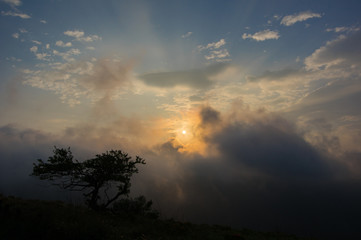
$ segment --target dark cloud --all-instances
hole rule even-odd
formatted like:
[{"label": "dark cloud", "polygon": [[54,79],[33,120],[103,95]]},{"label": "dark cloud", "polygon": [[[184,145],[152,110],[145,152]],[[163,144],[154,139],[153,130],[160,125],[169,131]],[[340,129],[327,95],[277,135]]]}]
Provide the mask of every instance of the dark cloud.
[{"label": "dark cloud", "polygon": [[32,170],[32,164],[39,158],[45,157],[49,152],[49,146],[55,145],[57,141],[49,135],[38,131],[29,129],[21,130],[12,125],[8,125],[0,127],[0,193],[13,195],[24,196],[31,198],[39,198],[55,199],[60,197],[58,192],[50,190],[50,194],[44,185],[39,183],[37,180],[29,176]]},{"label": "dark cloud", "polygon": [[202,125],[215,124],[219,123],[221,119],[220,118],[220,113],[212,108],[208,106],[206,106],[202,108],[200,112],[201,122]]},{"label": "dark cloud", "polygon": [[198,89],[202,89],[207,88],[213,85],[215,83],[211,79],[211,77],[225,70],[229,65],[227,64],[216,64],[208,67],[204,69],[196,69],[188,71],[163,72],[143,74],[139,76],[142,81],[148,85],[163,88],[170,88],[178,86],[186,86],[192,88]]},{"label": "dark cloud", "polygon": [[[264,230],[278,230],[305,235],[323,237],[329,239],[337,239],[341,237],[349,239],[357,239],[360,235],[357,229],[360,220],[361,208],[358,203],[361,199],[361,184],[355,179],[344,174],[342,179],[336,179],[339,172],[346,173],[347,169],[341,164],[335,168],[334,162],[308,143],[294,131],[291,124],[279,117],[264,115],[263,119],[252,118],[234,119],[235,114],[223,116],[207,105],[200,110],[200,119],[207,119],[205,115],[215,120],[213,125],[219,125],[218,120],[222,120],[222,126],[215,131],[207,133],[205,139],[210,147],[218,149],[218,154],[211,156],[180,153],[179,147],[169,142],[163,144],[153,156],[149,154],[150,167],[166,164],[170,165],[167,172],[169,176],[165,177],[155,171],[153,176],[146,172],[143,176],[148,184],[153,187],[143,188],[147,193],[161,208],[165,216],[174,216],[183,220],[190,220],[201,223],[215,223],[231,225],[237,227],[248,227]],[[359,155],[353,155],[355,160]]]},{"label": "dark cloud", "polygon": [[316,151],[301,138],[295,134],[289,132],[285,132],[272,125],[255,124],[253,125],[235,124],[230,126],[225,127],[221,132],[216,134],[212,140],[218,147],[220,151],[224,154],[226,158],[256,169],[275,177],[286,178],[323,178],[327,173],[327,168]]},{"label": "dark cloud", "polygon": [[[183,220],[189,220],[200,223],[225,224],[237,227],[248,227],[256,229],[271,231],[284,231],[297,234],[321,237],[328,239],[338,239],[342,237],[348,239],[356,239],[360,236],[357,227],[360,221],[361,208],[358,203],[361,199],[361,185],[356,181],[349,180],[345,181],[337,181],[323,174],[321,170],[319,178],[315,177],[309,178],[307,167],[298,174],[298,180],[283,174],[278,177],[277,173],[284,170],[273,171],[272,178],[254,172],[229,158],[226,152],[215,158],[207,158],[197,155],[183,155],[174,148],[171,156],[161,152],[156,157],[163,156],[163,161],[156,160],[152,157],[148,158],[149,167],[159,167],[159,171],[168,169],[164,175],[156,171],[150,176],[145,168],[141,178],[147,185],[143,190],[160,208],[164,216],[177,218]],[[172,144],[167,144],[167,151],[171,153]],[[169,164],[175,168],[164,168],[164,164]],[[257,151],[265,151],[263,148]],[[266,170],[267,174],[271,173]]]}]

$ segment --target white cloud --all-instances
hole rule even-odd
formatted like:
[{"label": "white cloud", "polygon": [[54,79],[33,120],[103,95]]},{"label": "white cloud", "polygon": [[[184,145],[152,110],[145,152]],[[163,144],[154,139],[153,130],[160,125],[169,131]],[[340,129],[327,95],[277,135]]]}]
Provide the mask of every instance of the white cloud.
[{"label": "white cloud", "polygon": [[36,53],[38,51],[38,47],[36,46],[34,46],[30,48],[30,51],[34,53]]},{"label": "white cloud", "polygon": [[37,53],[36,56],[37,59],[42,60],[47,60],[46,57],[50,56],[46,53]]},{"label": "white cloud", "polygon": [[46,53],[38,53],[38,46],[34,46],[30,48],[30,51],[33,52],[38,60],[50,60],[46,58],[50,56],[50,55]]},{"label": "white cloud", "polygon": [[225,45],[226,43],[225,39],[221,39],[217,42],[210,43],[205,46],[199,45],[198,48],[200,51],[207,49],[217,49]]},{"label": "white cloud", "polygon": [[54,55],[62,57],[63,59],[69,62],[76,60],[71,56],[80,55],[81,53],[82,52],[78,49],[73,48],[66,52],[60,52],[56,50],[53,50],[53,53]]},{"label": "white cloud", "polygon": [[278,39],[280,36],[278,32],[279,31],[272,31],[268,29],[263,31],[262,31],[254,33],[255,34],[248,34],[244,33],[242,36],[243,39],[249,39],[247,38],[253,39],[257,41],[263,41],[271,39]]},{"label": "white cloud", "polygon": [[84,32],[82,31],[77,30],[73,31],[67,30],[69,31],[65,31],[64,34],[68,36],[70,36],[78,39],[79,38],[80,38],[84,36]]},{"label": "white cloud", "polygon": [[275,17],[273,18],[277,20],[281,19],[281,16],[276,14],[277,15],[272,16]]},{"label": "white cloud", "polygon": [[231,56],[230,55],[228,51],[225,47],[226,43],[225,39],[221,39],[217,42],[208,43],[208,44],[204,46],[202,45],[198,45],[197,47],[199,51],[204,51],[208,53],[205,53],[204,58],[207,60],[212,60],[218,62],[224,62],[231,61],[231,59],[226,58]]},{"label": "white cloud", "polygon": [[356,27],[336,27],[334,28],[327,28],[326,31],[329,32],[333,32],[337,33],[344,32],[355,32],[360,30],[360,28]]},{"label": "white cloud", "polygon": [[23,3],[19,0],[1,0],[4,2],[12,6],[19,6]]},{"label": "white cloud", "polygon": [[9,57],[11,58],[7,57],[6,59],[7,61],[20,62],[23,60],[21,59],[20,59],[13,57]]},{"label": "white cloud", "polygon": [[90,35],[79,39],[76,40],[80,41],[91,42],[98,40],[99,40],[102,38],[97,35]]},{"label": "white cloud", "polygon": [[50,44],[46,44],[46,49],[49,49],[50,48]]},{"label": "white cloud", "polygon": [[22,33],[26,33],[29,32],[25,29],[21,28],[18,30]]},{"label": "white cloud", "polygon": [[41,23],[46,24],[48,22],[45,20],[40,20]]},{"label": "white cloud", "polygon": [[191,36],[192,34],[192,32],[188,32],[180,37],[185,38],[187,38]]},{"label": "white cloud", "polygon": [[18,39],[19,37],[19,33],[16,33],[12,34],[12,37]]},{"label": "white cloud", "polygon": [[85,36],[85,33],[82,31],[76,30],[72,31],[68,30],[69,31],[65,31],[64,34],[65,35],[76,38],[74,39],[78,41],[90,42],[98,40],[102,40],[100,39],[102,38],[97,35],[93,35]]},{"label": "white cloud", "polygon": [[56,44],[56,46],[65,47],[71,47],[72,45],[72,43],[70,42],[64,43],[64,42],[60,40],[61,41],[57,41]]},{"label": "white cloud", "polygon": [[214,50],[210,52],[210,54],[205,56],[205,59],[209,60],[216,59],[225,58],[230,56],[230,55],[227,49],[224,49],[220,50]]},{"label": "white cloud", "polygon": [[1,14],[4,16],[10,16],[19,17],[23,19],[28,19],[32,17],[24,13],[20,13],[11,11],[6,12],[2,11]]},{"label": "white cloud", "polygon": [[40,45],[43,44],[41,42],[36,40],[32,40],[33,43]]},{"label": "white cloud", "polygon": [[304,21],[311,18],[321,18],[321,14],[317,13],[314,13],[310,11],[304,11],[306,12],[302,12],[291,15],[288,15],[282,18],[281,23],[281,24],[286,26],[290,26],[298,22]]}]

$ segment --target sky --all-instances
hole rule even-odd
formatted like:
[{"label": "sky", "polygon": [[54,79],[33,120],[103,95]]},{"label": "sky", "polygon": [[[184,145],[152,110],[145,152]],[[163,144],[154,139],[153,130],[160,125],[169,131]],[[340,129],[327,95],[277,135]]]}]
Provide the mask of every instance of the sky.
[{"label": "sky", "polygon": [[77,158],[83,160],[110,149],[120,149],[131,154],[143,157],[147,163],[133,179],[132,194],[141,194],[152,200],[163,216],[200,223],[224,224],[263,230],[277,230],[309,236],[355,239],[360,238],[361,200],[361,30],[360,17],[361,3],[357,1],[234,0],[224,1],[167,1],[31,0],[0,0],[0,193],[25,197],[55,199],[71,198],[66,193],[47,188],[40,181],[29,176],[33,163],[39,158],[45,159],[52,154],[53,146],[70,147]]}]

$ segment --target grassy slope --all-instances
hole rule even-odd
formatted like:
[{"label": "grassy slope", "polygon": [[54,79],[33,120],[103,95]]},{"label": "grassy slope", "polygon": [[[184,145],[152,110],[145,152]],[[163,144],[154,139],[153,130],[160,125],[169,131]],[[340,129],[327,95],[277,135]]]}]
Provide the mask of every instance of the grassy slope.
[{"label": "grassy slope", "polygon": [[120,239],[144,240],[157,239],[208,239],[221,240],[225,239],[266,240],[275,240],[302,239],[297,237],[278,233],[267,233],[248,230],[235,230],[227,227],[204,225],[199,225],[188,223],[184,223],[171,220],[157,220],[136,216],[116,216],[110,213],[95,212],[83,207],[75,206],[59,202],[54,202],[35,200],[27,200],[11,197],[4,197],[0,195],[0,239],[50,239],[54,240],[59,239],[74,239],[78,240],[85,239],[107,239],[111,240]]}]

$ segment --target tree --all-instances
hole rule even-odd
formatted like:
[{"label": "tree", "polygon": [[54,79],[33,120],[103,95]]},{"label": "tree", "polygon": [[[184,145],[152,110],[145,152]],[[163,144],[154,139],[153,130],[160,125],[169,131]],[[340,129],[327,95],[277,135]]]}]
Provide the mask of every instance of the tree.
[{"label": "tree", "polygon": [[80,162],[74,159],[70,148],[66,149],[54,147],[53,151],[54,155],[49,157],[46,162],[40,159],[33,166],[33,171],[31,175],[37,176],[42,180],[49,180],[55,185],[63,189],[68,189],[72,191],[83,191],[86,203],[90,208],[97,210],[106,208],[121,196],[128,196],[130,189],[130,180],[133,173],[138,173],[137,164],[145,164],[145,160],[136,155],[135,161],[126,153],[124,153],[120,150],[112,150],[98,155],[94,158]]}]

